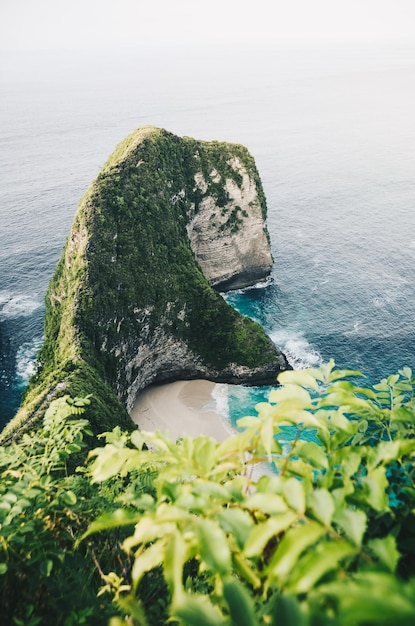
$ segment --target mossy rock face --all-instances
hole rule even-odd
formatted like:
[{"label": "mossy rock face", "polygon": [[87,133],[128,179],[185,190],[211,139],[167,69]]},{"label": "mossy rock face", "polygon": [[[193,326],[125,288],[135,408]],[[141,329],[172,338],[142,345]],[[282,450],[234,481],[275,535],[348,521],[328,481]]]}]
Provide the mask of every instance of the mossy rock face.
[{"label": "mossy rock face", "polygon": [[259,177],[252,157],[242,145],[184,139],[155,127],[145,127],[132,134],[117,147],[81,201],[61,259],[50,283],[46,299],[45,340],[40,352],[38,373],[32,378],[20,411],[3,432],[3,437],[43,414],[43,407],[59,393],[92,394],[91,420],[94,431],[99,432],[118,424],[131,428],[128,412],[138,392],[152,383],[200,377],[222,382],[264,384],[273,383],[278,372],[289,367],[285,358],[256,323],[236,312],[215,289],[244,286],[266,278],[272,263],[265,223],[266,205]]}]

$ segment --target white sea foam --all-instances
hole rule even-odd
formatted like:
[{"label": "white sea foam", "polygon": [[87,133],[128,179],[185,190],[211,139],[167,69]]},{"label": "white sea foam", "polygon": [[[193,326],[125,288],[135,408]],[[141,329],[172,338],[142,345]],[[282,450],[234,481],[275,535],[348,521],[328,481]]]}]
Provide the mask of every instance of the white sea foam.
[{"label": "white sea foam", "polygon": [[228,385],[221,383],[216,383],[214,387],[211,395],[215,403],[215,411],[221,416],[225,429],[231,435],[235,434],[235,430],[232,426],[230,418],[229,406],[228,393]]},{"label": "white sea foam", "polygon": [[322,361],[322,358],[319,352],[313,348],[301,333],[297,333],[286,330],[279,330],[271,333],[270,336],[272,340],[282,351],[286,356],[291,366],[295,369],[303,369],[320,365]]},{"label": "white sea foam", "polygon": [[244,288],[242,291],[249,291],[255,289],[261,289],[266,288],[273,284],[275,282],[273,277],[269,274],[265,279],[261,281],[250,286]]},{"label": "white sea foam", "polygon": [[215,409],[218,414],[227,419],[229,419],[229,409],[228,394],[227,385],[222,383],[217,383],[214,387],[211,395],[215,402]]},{"label": "white sea foam", "polygon": [[352,329],[344,332],[345,335],[347,336],[355,334],[360,334],[361,330],[361,322],[358,320],[354,322],[353,327]]},{"label": "white sea foam", "polygon": [[42,306],[42,302],[38,299],[36,295],[22,294],[16,294],[6,291],[0,291],[0,319],[6,319],[22,317],[27,317]]},{"label": "white sea foam", "polygon": [[29,379],[36,371],[36,356],[44,338],[38,336],[31,341],[22,344],[19,348],[16,355],[16,379],[19,385],[20,386],[24,386],[28,383]]}]

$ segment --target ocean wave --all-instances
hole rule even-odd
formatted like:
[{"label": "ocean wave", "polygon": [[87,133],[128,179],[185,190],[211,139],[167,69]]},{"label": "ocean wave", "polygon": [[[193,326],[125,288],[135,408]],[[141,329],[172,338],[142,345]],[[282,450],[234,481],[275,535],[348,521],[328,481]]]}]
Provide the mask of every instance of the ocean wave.
[{"label": "ocean wave", "polygon": [[227,385],[223,383],[217,383],[214,387],[211,395],[215,402],[215,410],[220,416],[224,418],[229,419],[229,413],[228,392]]},{"label": "ocean wave", "polygon": [[42,344],[43,338],[36,337],[32,341],[23,343],[19,348],[16,355],[16,381],[20,387],[26,386],[30,378],[36,372],[36,359],[37,353]]},{"label": "ocean wave", "polygon": [[29,317],[35,311],[42,306],[42,302],[34,295],[22,294],[12,294],[11,292],[3,291],[0,294],[0,319],[6,319],[22,317]]},{"label": "ocean wave", "polygon": [[268,275],[265,279],[254,284],[246,287],[240,292],[244,292],[256,289],[264,289],[268,287],[273,284],[274,284],[275,281],[273,277],[274,276]]},{"label": "ocean wave", "polygon": [[215,403],[215,410],[218,415],[222,418],[223,426],[230,436],[235,434],[236,428],[233,424],[230,413],[229,398],[229,386],[224,383],[216,383],[212,391],[211,395]]},{"label": "ocean wave", "polygon": [[322,363],[322,358],[319,352],[313,348],[301,333],[295,333],[285,330],[271,332],[270,336],[273,342],[282,350],[291,366],[295,369],[304,369],[310,367],[316,367]]}]

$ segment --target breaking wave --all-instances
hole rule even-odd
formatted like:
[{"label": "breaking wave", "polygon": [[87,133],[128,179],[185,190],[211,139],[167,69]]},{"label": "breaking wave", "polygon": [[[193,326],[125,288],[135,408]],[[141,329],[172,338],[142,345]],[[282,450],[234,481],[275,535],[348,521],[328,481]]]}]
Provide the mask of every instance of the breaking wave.
[{"label": "breaking wave", "polygon": [[270,337],[274,343],[278,346],[285,355],[291,366],[295,369],[302,369],[319,366],[322,362],[322,358],[319,352],[313,348],[301,333],[293,333],[287,330],[278,330],[270,333]]},{"label": "breaking wave", "polygon": [[27,342],[21,345],[18,350],[16,356],[16,381],[19,387],[23,387],[26,386],[30,378],[36,372],[36,359],[37,353],[41,346],[43,338],[34,338],[31,342]]},{"label": "breaking wave", "polygon": [[29,317],[35,311],[41,307],[42,303],[36,296],[25,294],[13,294],[7,291],[0,291],[0,320],[23,317]]}]

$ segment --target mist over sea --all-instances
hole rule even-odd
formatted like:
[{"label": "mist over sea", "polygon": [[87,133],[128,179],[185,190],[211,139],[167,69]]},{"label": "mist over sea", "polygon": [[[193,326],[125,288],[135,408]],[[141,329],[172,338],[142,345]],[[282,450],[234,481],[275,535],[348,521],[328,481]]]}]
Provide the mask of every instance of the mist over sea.
[{"label": "mist over sea", "polygon": [[[14,415],[34,365],[36,353],[42,341],[45,292],[69,231],[79,201],[117,144],[136,128],[148,124],[200,139],[228,141],[246,144],[256,161],[268,202],[268,222],[275,265],[269,285],[229,294],[225,297],[235,308],[259,321],[295,367],[315,366],[333,356],[338,366],[362,370],[372,383],[406,365],[415,368],[415,113],[415,46],[346,45],[227,48],[213,46],[209,49],[149,47],[113,52],[11,54],[0,59],[0,350],[0,427]],[[249,412],[266,391],[229,386],[226,403],[232,419]]]}]

